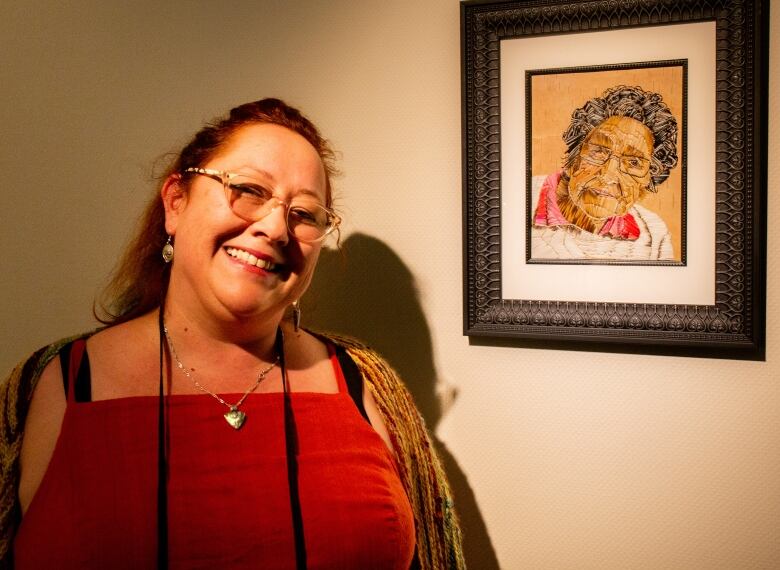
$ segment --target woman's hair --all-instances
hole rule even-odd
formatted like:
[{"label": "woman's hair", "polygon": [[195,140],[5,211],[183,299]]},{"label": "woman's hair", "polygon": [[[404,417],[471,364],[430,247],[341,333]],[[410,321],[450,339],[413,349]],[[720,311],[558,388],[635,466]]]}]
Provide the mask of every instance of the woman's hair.
[{"label": "woman's hair", "polygon": [[599,97],[594,97],[572,113],[571,123],[563,135],[567,150],[563,166],[570,167],[578,157],[584,140],[593,129],[612,116],[622,116],[631,118],[643,123],[651,132],[654,138],[654,146],[651,158],[651,173],[652,183],[648,191],[657,192],[655,187],[661,184],[668,178],[670,170],[677,165],[677,121],[660,94],[644,90],[640,87],[619,85],[608,89]]},{"label": "woman's hair", "polygon": [[[105,324],[119,324],[140,316],[159,306],[168,284],[169,274],[161,255],[161,250],[168,236],[165,227],[165,213],[159,187],[145,208],[134,236],[130,241],[108,284],[93,309],[96,319]],[[322,137],[315,125],[298,110],[278,99],[268,98],[234,107],[226,117],[219,118],[203,127],[174,158],[172,163],[161,176],[161,185],[170,175],[183,173],[188,168],[204,166],[228,144],[232,136],[243,127],[258,124],[274,124],[282,126],[303,136],[316,150],[324,165],[326,184],[325,206],[331,207],[333,201],[331,179],[337,172],[335,165],[335,154],[328,141]],[[185,192],[187,188],[186,176],[182,182]]]}]

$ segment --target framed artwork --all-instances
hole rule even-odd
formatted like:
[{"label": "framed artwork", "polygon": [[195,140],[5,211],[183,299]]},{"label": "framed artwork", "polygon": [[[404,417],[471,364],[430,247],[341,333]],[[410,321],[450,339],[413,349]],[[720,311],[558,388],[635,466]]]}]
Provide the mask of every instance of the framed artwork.
[{"label": "framed artwork", "polygon": [[490,2],[474,0],[461,3],[463,162],[464,332],[475,342],[568,348],[572,347],[670,354],[753,359],[765,358],[766,232],[766,127],[768,60],[768,3],[763,0],[632,0],[581,2],[550,1]]},{"label": "framed artwork", "polygon": [[[526,245],[528,263],[590,263],[668,265],[685,263],[685,180],[687,131],[685,123],[687,60],[526,71],[527,160],[526,203],[528,207]],[[617,127],[617,120],[606,121],[611,111],[630,113],[632,104],[637,104],[637,115],[647,119],[657,133],[645,126],[647,137],[664,139],[655,152],[663,157],[654,161],[654,140],[644,144],[640,125],[629,118],[620,123],[635,126],[638,132]],[[589,231],[566,232],[564,227],[571,223],[558,206],[558,191],[566,191],[560,202],[570,204],[569,216],[577,228],[593,220],[600,226]],[[573,144],[581,138],[578,152],[569,152],[565,140]],[[582,240],[591,235],[600,234],[610,238]],[[577,173],[573,182],[559,179]],[[652,168],[658,172],[654,180]]]}]

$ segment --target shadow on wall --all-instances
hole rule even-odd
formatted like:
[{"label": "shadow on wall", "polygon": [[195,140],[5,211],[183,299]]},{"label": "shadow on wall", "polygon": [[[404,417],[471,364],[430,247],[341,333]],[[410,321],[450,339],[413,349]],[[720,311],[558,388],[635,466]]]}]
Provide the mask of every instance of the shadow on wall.
[{"label": "shadow on wall", "polygon": [[[340,333],[358,338],[375,349],[387,359],[404,380],[432,433],[442,417],[442,407],[437,393],[438,381],[434,363],[429,328],[419,301],[412,274],[397,255],[381,241],[364,234],[352,234],[342,245],[342,252],[323,248],[315,276],[302,305],[304,325],[315,329]],[[465,557],[469,567],[490,570],[499,568],[494,549],[467,478],[445,446],[432,434],[450,481],[463,529]]]}]

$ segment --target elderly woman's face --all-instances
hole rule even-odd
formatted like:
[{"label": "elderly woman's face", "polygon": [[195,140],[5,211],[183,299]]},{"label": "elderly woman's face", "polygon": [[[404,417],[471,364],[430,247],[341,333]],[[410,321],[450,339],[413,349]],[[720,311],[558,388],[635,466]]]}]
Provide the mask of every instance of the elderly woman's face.
[{"label": "elderly woman's face", "polygon": [[610,117],[590,132],[583,143],[580,153],[569,172],[568,192],[570,200],[590,218],[600,220],[616,215],[624,215],[635,202],[640,199],[650,182],[650,161],[653,149],[653,135],[643,123],[629,117]]},{"label": "elderly woman's face", "polygon": [[[258,220],[246,221],[231,211],[222,183],[206,176],[194,176],[189,191],[181,198],[166,199],[166,230],[174,236],[175,250],[170,291],[193,310],[202,309],[221,318],[279,318],[287,306],[302,295],[310,282],[322,244],[298,242],[287,231],[284,206],[278,206]],[[232,136],[226,148],[202,167],[235,173],[270,191],[274,197],[287,204],[304,196],[325,203],[326,178],[322,162],[315,149],[299,134],[278,125],[259,124],[243,127]]]}]

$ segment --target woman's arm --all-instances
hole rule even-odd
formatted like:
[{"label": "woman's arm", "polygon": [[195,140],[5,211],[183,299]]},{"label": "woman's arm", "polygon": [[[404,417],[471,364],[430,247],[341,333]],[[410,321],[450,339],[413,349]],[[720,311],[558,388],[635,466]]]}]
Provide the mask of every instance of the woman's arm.
[{"label": "woman's arm", "polygon": [[60,431],[65,412],[66,402],[59,356],[50,361],[42,373],[34,390],[24,428],[24,436],[21,444],[20,459],[20,473],[18,494],[23,515],[26,511],[43,478],[53,453]]}]

